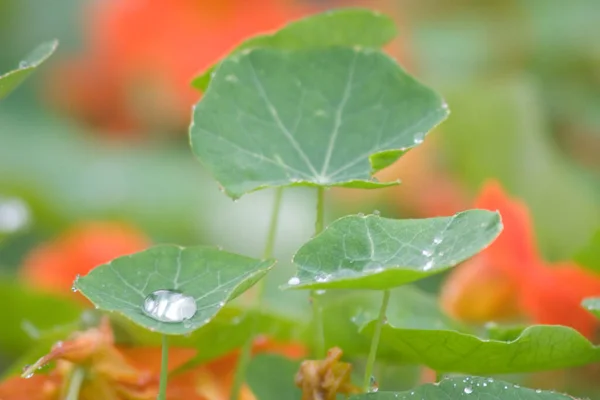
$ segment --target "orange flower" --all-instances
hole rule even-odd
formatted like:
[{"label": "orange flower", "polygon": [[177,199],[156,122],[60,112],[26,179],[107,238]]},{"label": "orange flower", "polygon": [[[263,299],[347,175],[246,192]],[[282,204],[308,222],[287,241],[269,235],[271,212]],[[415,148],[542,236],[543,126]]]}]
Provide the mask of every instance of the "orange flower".
[{"label": "orange flower", "polygon": [[105,263],[119,256],[133,253],[142,250],[151,243],[141,232],[126,224],[107,222],[86,222],[72,227],[53,241],[43,244],[32,251],[25,260],[20,275],[28,282],[37,287],[61,293],[67,292],[71,286],[76,276],[85,274],[98,265]]},{"label": "orange flower", "polygon": [[[5,400],[56,400],[69,384],[69,378],[78,370],[84,374],[78,396],[82,400],[133,400],[156,399],[158,388],[161,359],[161,348],[128,348],[116,347],[108,319],[104,318],[99,327],[76,333],[67,341],[55,344],[50,353],[42,358],[23,373],[26,377],[39,367],[56,360],[56,368],[48,375],[37,375],[28,380],[17,377],[13,377],[0,384],[0,399]],[[231,353],[221,358],[169,378],[167,398],[171,400],[228,400],[238,353]],[[277,345],[266,339],[254,346],[254,352],[263,351],[299,356],[304,355],[304,350],[301,346],[293,344]],[[196,353],[195,349],[173,348],[169,351],[168,371],[173,371],[191,359]],[[241,400],[256,400],[248,387],[243,386]]]},{"label": "orange flower", "polygon": [[74,112],[87,121],[120,134],[142,128],[182,129],[188,122],[191,105],[199,98],[199,93],[191,88],[190,83],[194,76],[208,67],[249,36],[277,29],[288,21],[304,15],[307,11],[290,1],[264,0],[257,3],[243,0],[156,0],[96,1],[88,14],[88,53],[75,60],[66,60],[51,81],[50,93],[54,101],[70,112]]},{"label": "orange flower", "polygon": [[503,220],[504,230],[492,245],[476,256],[454,270],[442,289],[441,298],[442,305],[449,314],[466,321],[478,323],[495,320],[508,320],[524,317],[535,323],[564,325],[572,327],[588,337],[593,336],[598,325],[597,320],[579,305],[584,298],[600,294],[600,277],[571,263],[549,264],[543,260],[536,249],[531,219],[526,205],[519,201],[508,198],[500,185],[496,182],[489,182],[484,187],[475,205],[478,209],[499,210]]}]

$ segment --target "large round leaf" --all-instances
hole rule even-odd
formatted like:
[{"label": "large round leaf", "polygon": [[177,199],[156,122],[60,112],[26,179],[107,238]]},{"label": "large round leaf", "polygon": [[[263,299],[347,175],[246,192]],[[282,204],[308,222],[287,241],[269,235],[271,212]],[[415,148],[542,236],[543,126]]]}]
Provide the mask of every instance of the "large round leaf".
[{"label": "large round leaf", "polygon": [[[274,260],[262,261],[208,247],[197,247],[183,248],[171,245],[160,245],[135,254],[118,258],[107,264],[97,267],[84,277],[78,278],[74,285],[79,290],[100,309],[121,313],[134,322],[151,330],[167,334],[185,334],[196,330],[209,322],[226,303],[245,291],[264,276],[274,264]],[[143,308],[146,297],[158,290],[175,290],[195,299],[197,312],[191,319],[178,323],[161,322],[145,314]]]},{"label": "large round leaf", "polygon": [[58,40],[54,40],[40,45],[31,52],[24,60],[20,62],[18,68],[2,75],[0,75],[0,101],[18,86],[42,63],[49,57],[51,56],[58,46]]},{"label": "large round leaf", "polygon": [[298,275],[290,280],[287,288],[315,289],[320,288],[386,289],[412,282],[442,272],[474,255],[490,244],[498,235],[503,227],[498,213],[484,210],[470,210],[448,217],[408,220],[399,220],[383,218],[376,215],[362,216],[353,215],[341,218],[333,222],[327,229],[300,248],[293,260],[298,267]]},{"label": "large round leaf", "polygon": [[422,142],[426,133],[442,121],[448,115],[448,109],[440,96],[405,73],[394,60],[379,51],[359,48],[330,47],[332,48],[289,51],[266,48],[247,50],[229,57],[220,64],[205,95],[195,108],[190,133],[193,151],[221,184],[228,195],[236,198],[248,192],[266,187],[296,185],[372,188],[387,186],[372,180],[372,174],[394,162],[402,153]]},{"label": "large round leaf", "polygon": [[[345,45],[350,46],[358,45],[368,47],[381,47],[393,39],[396,34],[396,30],[393,20],[389,17],[367,9],[351,8],[328,11],[291,22],[274,33],[255,36],[241,43],[233,52],[255,47],[265,47],[294,50],[308,48],[325,47]],[[194,87],[204,91],[209,85],[214,67],[213,65],[207,70],[196,77],[192,83]]]},{"label": "large round leaf", "polygon": [[413,390],[402,392],[384,392],[363,394],[349,397],[349,400],[413,400],[417,399],[438,400],[463,399],[476,400],[571,400],[574,399],[567,395],[536,389],[523,388],[517,385],[491,378],[475,377],[454,377],[442,380],[439,384],[428,384],[418,387]]}]

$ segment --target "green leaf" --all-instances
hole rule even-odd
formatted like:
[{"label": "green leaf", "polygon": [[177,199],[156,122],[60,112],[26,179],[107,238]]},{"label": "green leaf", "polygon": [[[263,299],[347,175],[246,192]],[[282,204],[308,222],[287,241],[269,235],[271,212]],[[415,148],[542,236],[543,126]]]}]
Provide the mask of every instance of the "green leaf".
[{"label": "green leaf", "polygon": [[372,174],[390,164],[406,151],[422,142],[427,132],[446,118],[449,110],[440,96],[408,75],[390,58],[378,50],[336,47],[291,52],[273,49],[246,50],[223,61],[217,69],[209,89],[195,108],[190,132],[192,149],[199,159],[221,184],[228,195],[237,198],[248,192],[270,187],[298,185],[329,187],[380,188],[398,183],[378,183],[371,178]]},{"label": "green leaf", "polygon": [[581,250],[575,255],[574,260],[580,265],[591,271],[595,272],[600,273],[600,229],[593,236],[590,242]]},{"label": "green leaf", "polygon": [[386,289],[409,283],[442,272],[474,255],[490,244],[498,235],[503,227],[498,213],[484,210],[470,210],[448,217],[408,220],[398,220],[383,218],[376,215],[362,216],[353,215],[341,218],[332,223],[326,230],[302,246],[293,258],[293,262],[298,266],[298,274],[288,282],[287,288],[312,289],[340,288],[357,289]]},{"label": "green leaf", "polygon": [[[397,362],[425,365],[437,371],[476,374],[496,374],[530,372],[558,369],[583,365],[600,360],[600,350],[572,328],[562,326],[536,325],[526,328],[515,339],[506,341],[482,339],[470,334],[449,330],[408,329],[395,327],[391,324],[387,324],[382,327],[380,343],[384,346],[395,350]],[[373,333],[377,321],[371,321],[363,328],[363,333],[370,337]]]},{"label": "green leaf", "polygon": [[[75,287],[100,309],[117,312],[148,329],[165,334],[184,334],[192,332],[207,324],[227,302],[233,299],[248,289],[265,275],[274,264],[274,260],[262,261],[208,247],[192,247],[186,248],[170,245],[160,245],[132,255],[118,258],[93,270],[87,275],[76,280]],[[161,322],[145,314],[143,308],[146,297],[158,290],[174,290],[194,298],[198,310],[191,319],[178,323]]]},{"label": "green leaf", "polygon": [[593,298],[587,298],[583,300],[582,305],[583,307],[595,315],[596,317],[600,318],[600,297],[595,297]]},{"label": "green leaf", "polygon": [[[274,33],[256,36],[241,43],[232,53],[237,53],[245,49],[260,47],[293,50],[339,46],[350,46],[381,47],[392,40],[397,34],[393,20],[385,15],[367,9],[349,8],[329,11],[304,18],[290,23]],[[195,88],[205,91],[210,83],[212,73],[216,66],[211,66],[210,68],[195,78],[192,83]]]},{"label": "green leaf", "polygon": [[58,46],[58,40],[54,40],[40,45],[31,52],[24,60],[20,62],[19,67],[0,76],[0,101],[4,98],[18,86],[42,63],[51,56]]},{"label": "green leaf", "polygon": [[2,319],[3,323],[2,333],[0,337],[0,351],[4,354],[14,355],[22,353],[36,341],[46,333],[58,327],[78,321],[83,306],[74,300],[40,293],[16,283],[13,278],[0,280],[0,302],[11,311],[3,313]]},{"label": "green leaf", "polygon": [[294,378],[299,369],[300,362],[290,360],[281,356],[264,354],[254,357],[251,361],[248,368],[246,378],[247,383],[258,400],[299,400],[302,396],[301,390],[294,385]]},{"label": "green leaf", "polygon": [[524,388],[514,384],[493,379],[494,378],[474,377],[454,377],[445,379],[437,384],[428,384],[417,387],[413,390],[402,392],[383,392],[363,394],[349,397],[349,400],[400,400],[404,399],[409,400],[421,399],[434,400],[445,400],[463,398],[474,400],[571,400],[574,399],[569,396],[553,392]]},{"label": "green leaf", "polygon": [[[362,357],[368,354],[371,342],[370,337],[359,333],[359,328],[377,318],[381,304],[382,296],[380,291],[335,290],[318,296],[318,303],[322,308],[324,337],[327,348],[338,346],[343,349],[345,355],[351,357],[355,356]],[[465,329],[441,312],[436,298],[421,291],[409,284],[392,290],[386,317],[389,324],[407,329],[447,329]],[[393,348],[382,342],[378,351],[377,360],[386,362],[397,363],[398,352]],[[306,338],[314,341],[314,334]],[[313,334],[314,330],[309,330],[308,334]]]}]

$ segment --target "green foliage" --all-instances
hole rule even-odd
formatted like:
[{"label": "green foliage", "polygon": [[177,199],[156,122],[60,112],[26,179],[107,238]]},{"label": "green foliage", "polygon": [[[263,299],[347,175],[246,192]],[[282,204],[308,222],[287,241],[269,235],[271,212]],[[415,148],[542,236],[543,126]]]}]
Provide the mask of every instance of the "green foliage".
[{"label": "green foliage", "polygon": [[597,273],[600,273],[600,229],[593,236],[588,244],[574,256],[575,260],[579,265]]},{"label": "green foliage", "polygon": [[58,40],[54,40],[42,44],[35,48],[24,60],[20,62],[18,68],[8,72],[0,76],[0,101],[21,84],[41,64],[52,55],[58,46]]},{"label": "green foliage", "polygon": [[258,400],[279,400],[283,399],[290,400],[300,400],[302,393],[294,384],[293,378],[299,369],[300,363],[277,355],[259,355],[251,361],[247,372],[246,379],[249,386]]},{"label": "green foliage", "polygon": [[444,400],[466,398],[474,400],[572,400],[572,397],[554,392],[523,388],[517,385],[490,378],[476,377],[455,377],[442,380],[439,384],[427,384],[405,392],[384,392],[364,394],[349,397],[349,400],[412,400],[416,399],[439,400]]},{"label": "green foliage", "polygon": [[447,117],[448,109],[440,96],[408,75],[390,58],[379,51],[360,48],[334,47],[330,48],[287,51],[266,48],[248,50],[225,59],[216,70],[212,83],[200,102],[196,105],[190,130],[191,144],[195,154],[220,183],[229,196],[237,198],[248,192],[268,187],[299,185],[331,187],[378,188],[397,183],[378,183],[371,178],[372,174],[392,163],[404,152],[420,144],[428,131]]},{"label": "green foliage", "polygon": [[398,220],[383,218],[376,215],[343,217],[332,223],[327,229],[300,248],[293,260],[298,267],[298,275],[288,282],[287,288],[317,289],[340,288],[369,289],[387,289],[415,281],[442,272],[474,255],[490,244],[497,236],[502,228],[499,213],[482,210],[472,210],[459,213],[454,216],[415,220]]},{"label": "green foliage", "polygon": [[5,354],[11,355],[20,354],[36,341],[52,335],[55,330],[60,330],[60,326],[69,325],[79,320],[79,316],[83,308],[79,303],[67,298],[61,298],[47,294],[43,294],[14,282],[14,280],[2,279],[0,283],[0,302],[8,309],[3,314],[4,325],[0,337],[0,350]]},{"label": "green foliage", "polygon": [[[100,309],[118,312],[145,328],[166,334],[184,334],[192,332],[207,324],[227,302],[233,299],[248,289],[265,275],[274,264],[274,260],[262,261],[208,247],[193,247],[185,248],[169,245],[160,245],[132,255],[118,258],[107,264],[97,267],[87,275],[76,280],[74,287],[78,290]],[[178,323],[161,322],[145,314],[143,308],[146,297],[157,290],[174,290],[194,298],[198,310],[191,319]]]},{"label": "green foliage", "polygon": [[[329,11],[304,18],[290,23],[274,33],[256,36],[249,39],[240,44],[233,52],[234,54],[246,49],[261,47],[289,50],[295,50],[336,46],[348,46],[381,47],[393,39],[396,34],[396,28],[391,18],[370,10],[354,8]],[[205,91],[209,85],[215,67],[213,66],[195,78],[192,84],[195,88]]]},{"label": "green foliage", "polygon": [[[452,330],[410,329],[396,327],[390,323],[383,326],[381,337],[382,346],[394,349],[396,361],[425,365],[437,371],[458,372],[473,374],[494,374],[528,372],[558,369],[584,365],[600,360],[600,349],[596,347],[575,330],[564,326],[536,325],[525,328],[515,339],[506,341],[482,339],[473,335]],[[371,320],[361,331],[370,337],[375,329],[376,322]]]}]

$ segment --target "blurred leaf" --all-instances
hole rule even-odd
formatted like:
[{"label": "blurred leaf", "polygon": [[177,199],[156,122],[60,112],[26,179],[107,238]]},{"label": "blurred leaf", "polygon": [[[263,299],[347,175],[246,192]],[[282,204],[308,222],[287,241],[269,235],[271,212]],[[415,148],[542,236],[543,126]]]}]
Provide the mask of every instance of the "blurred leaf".
[{"label": "blurred leaf", "polygon": [[[220,310],[213,319],[190,335],[172,337],[169,342],[174,346],[187,347],[193,347],[198,349],[198,355],[185,366],[194,365],[217,358],[242,347],[250,335],[260,334],[281,342],[287,342],[300,339],[302,334],[305,330],[305,321],[300,320],[273,313],[268,310],[249,310],[243,307],[230,304]],[[124,318],[116,318],[116,326],[124,332],[124,343],[131,345],[154,346],[160,346],[162,338],[159,333],[146,330]]]},{"label": "blurred leaf", "polygon": [[461,179],[475,189],[491,177],[499,179],[509,192],[523,199],[531,209],[540,246],[548,259],[570,259],[574,253],[586,243],[597,228],[600,220],[600,192],[597,184],[572,166],[561,156],[557,147],[548,139],[539,98],[531,82],[522,76],[499,82],[476,81],[467,86],[447,88],[444,92],[453,110],[453,116],[443,125],[442,146],[451,166]]},{"label": "blurred leaf", "polygon": [[0,101],[4,98],[18,86],[41,64],[48,58],[49,58],[56,49],[58,45],[57,39],[40,45],[31,52],[24,60],[19,63],[18,69],[13,70],[0,76]]},{"label": "blurred leaf", "polygon": [[[381,292],[375,291],[336,291],[327,291],[324,295],[319,296],[318,301],[322,308],[325,342],[327,348],[337,346],[343,349],[345,354],[349,356],[367,356],[371,341],[368,337],[359,333],[359,327],[377,318],[381,302]],[[428,329],[433,330],[448,329],[463,329],[459,324],[447,317],[440,309],[436,298],[426,294],[415,288],[408,285],[392,290],[388,310],[386,314],[387,320],[390,324],[407,329]],[[377,360],[396,363],[397,352],[385,343],[380,343]]]},{"label": "blurred leaf", "polygon": [[345,48],[330,48],[291,52],[272,49],[256,49],[229,57],[219,65],[209,89],[195,108],[190,134],[194,153],[221,184],[228,195],[237,198],[248,192],[274,186],[338,186],[360,188],[377,188],[397,183],[378,183],[371,178],[373,173],[391,164],[407,150],[420,144],[428,131],[445,119],[449,111],[441,97],[406,74],[391,58],[376,50]]},{"label": "blurred leaf", "polygon": [[[51,332],[55,329],[60,329],[60,327],[78,321],[83,305],[70,299],[37,292],[21,285],[13,279],[3,278],[0,282],[0,304],[4,304],[4,311],[2,315],[3,326],[0,338],[0,348],[2,352],[9,354],[20,354],[40,338],[45,331]],[[28,335],[26,331],[27,327],[36,332],[32,335]]]},{"label": "blurred leaf", "polygon": [[[450,330],[437,330],[407,329],[387,324],[382,327],[380,343],[397,351],[396,359],[401,362],[425,365],[437,371],[476,374],[496,374],[529,372],[551,370],[584,365],[600,360],[600,350],[572,328],[562,326],[540,325],[531,326],[523,330],[520,335],[513,340],[506,341],[482,339],[472,335]],[[376,321],[370,321],[362,331],[370,337],[373,333]]]},{"label": "blurred leaf", "polygon": [[580,252],[575,255],[574,259],[579,265],[588,269],[595,272],[600,273],[600,231],[597,231],[590,241]]},{"label": "blurred leaf", "polygon": [[294,381],[295,376],[299,369],[300,362],[290,360],[281,356],[264,354],[254,357],[249,364],[246,376],[247,383],[258,400],[298,400],[302,397],[301,391],[295,386]]},{"label": "blurred leaf", "polygon": [[502,229],[502,224],[498,213],[484,210],[470,210],[452,216],[415,220],[398,220],[383,218],[376,215],[362,216],[347,216],[334,221],[326,230],[302,246],[295,255],[293,261],[298,267],[298,275],[290,280],[285,288],[312,289],[343,288],[366,289],[387,289],[409,283],[444,271],[471,257],[489,245],[498,235]]},{"label": "blurred leaf", "polygon": [[89,132],[78,130],[60,120],[0,107],[0,186],[4,195],[11,195],[23,199],[32,210],[32,219],[37,229],[54,230],[85,219],[125,220],[134,224],[158,241],[197,243],[202,240],[206,223],[204,208],[214,199],[222,197],[216,188],[208,186],[209,178],[199,167],[187,148],[183,151],[163,145],[157,146],[150,142],[138,143],[134,146],[120,146],[89,136]]},{"label": "blurred leaf", "polygon": [[349,397],[349,400],[400,400],[404,399],[409,400],[421,399],[432,400],[445,400],[463,398],[468,398],[474,400],[570,400],[574,399],[567,395],[559,394],[554,392],[523,388],[517,385],[489,378],[477,377],[455,377],[445,379],[436,384],[427,384],[405,392],[383,392],[363,394]]},{"label": "blurred leaf", "polygon": [[[248,289],[265,275],[274,264],[274,260],[263,261],[207,247],[197,247],[183,248],[171,245],[160,245],[132,255],[118,258],[93,270],[87,275],[76,280],[75,287],[98,307],[104,310],[117,312],[148,329],[167,334],[184,334],[192,332],[207,324],[227,302],[233,299]],[[145,299],[157,290],[180,291],[183,295],[192,297],[196,305],[197,311],[192,318],[178,323],[162,322],[147,315],[143,311]]]},{"label": "blurred leaf", "polygon": [[[349,8],[329,11],[301,19],[290,23],[274,33],[253,37],[240,44],[231,54],[237,53],[245,49],[261,47],[290,50],[295,50],[311,48],[339,46],[352,46],[381,47],[393,39],[397,33],[393,20],[385,15],[367,9]],[[205,91],[209,85],[215,66],[214,65],[193,80],[192,84],[195,88]]]},{"label": "blurred leaf", "polygon": [[600,318],[600,297],[596,297],[594,298],[587,298],[583,300],[582,305],[583,307],[592,313],[597,317]]}]

